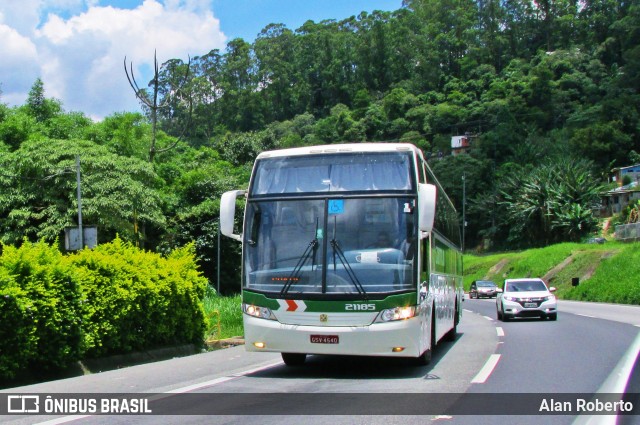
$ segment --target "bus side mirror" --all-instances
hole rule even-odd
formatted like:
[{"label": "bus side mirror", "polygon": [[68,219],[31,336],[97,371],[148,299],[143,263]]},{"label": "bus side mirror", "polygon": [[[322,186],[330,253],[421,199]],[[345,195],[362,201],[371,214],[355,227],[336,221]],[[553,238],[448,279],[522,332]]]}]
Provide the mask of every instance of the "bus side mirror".
[{"label": "bus side mirror", "polygon": [[224,193],[221,198],[220,209],[220,230],[222,234],[238,241],[242,241],[242,235],[233,234],[236,202],[237,197],[245,195],[245,190],[232,190]]},{"label": "bus side mirror", "polygon": [[419,222],[419,230],[423,232],[431,232],[435,218],[437,193],[435,185],[420,183],[418,187]]}]

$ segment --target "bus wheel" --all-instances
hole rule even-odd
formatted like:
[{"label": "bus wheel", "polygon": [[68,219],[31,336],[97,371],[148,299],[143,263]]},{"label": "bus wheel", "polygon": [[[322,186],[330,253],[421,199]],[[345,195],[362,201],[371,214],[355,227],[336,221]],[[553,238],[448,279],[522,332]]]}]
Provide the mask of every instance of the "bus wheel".
[{"label": "bus wheel", "polygon": [[416,358],[414,360],[415,365],[419,366],[423,366],[427,365],[431,362],[432,356],[432,351],[431,349],[427,349],[426,351]]},{"label": "bus wheel", "polygon": [[[430,363],[432,358],[432,354],[436,344],[435,327],[435,322],[432,312],[431,320],[431,326],[430,347],[424,352],[416,358],[414,358],[414,363],[418,366],[422,366],[426,365]],[[432,311],[435,312],[435,305]]]},{"label": "bus wheel", "polygon": [[457,337],[458,312],[458,308],[456,305],[454,320],[454,324],[452,328],[445,334],[445,340],[451,342],[455,341]]},{"label": "bus wheel", "polygon": [[294,353],[281,353],[282,358],[284,362],[287,366],[300,366],[304,364],[306,358],[306,354]]}]

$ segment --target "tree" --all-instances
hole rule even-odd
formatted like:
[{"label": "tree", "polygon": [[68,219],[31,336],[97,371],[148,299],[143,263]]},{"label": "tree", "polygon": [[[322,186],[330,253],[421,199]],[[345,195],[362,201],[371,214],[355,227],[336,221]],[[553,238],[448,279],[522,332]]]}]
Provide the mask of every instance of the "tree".
[{"label": "tree", "polygon": [[239,131],[252,131],[257,129],[262,122],[261,111],[257,102],[258,82],[256,76],[255,62],[252,56],[251,45],[240,38],[230,41],[224,54],[221,72],[221,82],[222,96],[219,101],[221,118],[230,130]]},{"label": "tree", "polygon": [[291,59],[295,57],[294,42],[294,33],[281,24],[270,24],[261,31],[254,44],[254,48],[257,64],[257,77],[263,104],[261,105],[264,110],[264,117],[266,122],[286,119],[292,116],[296,111],[296,103],[294,88],[298,81],[298,77]]},{"label": "tree", "polygon": [[492,182],[490,177],[491,161],[479,159],[467,154],[454,156],[450,155],[445,156],[441,159],[433,159],[428,162],[430,166],[444,190],[452,201],[462,219],[463,201],[463,175],[465,176],[466,206],[466,221],[470,224],[465,231],[465,245],[472,246],[479,242],[477,235],[480,230],[481,215],[487,212],[470,208],[473,203],[482,198],[486,198],[486,193],[490,191]]},{"label": "tree", "polygon": [[626,156],[633,146],[631,136],[620,129],[621,125],[620,121],[613,121],[604,123],[598,122],[593,123],[584,128],[576,130],[570,141],[571,145],[580,151],[587,157],[595,161],[602,167],[606,167],[613,162],[620,165],[625,163]]},{"label": "tree", "polygon": [[508,226],[509,241],[516,246],[540,246],[563,241],[575,241],[591,231],[597,222],[594,213],[599,204],[599,194],[602,188],[592,171],[593,164],[584,160],[558,158],[537,166],[519,167],[508,167],[509,171],[500,182],[500,205],[504,213],[501,218],[503,226]]},{"label": "tree", "polygon": [[[165,230],[159,245],[159,250],[167,252],[193,241],[195,246],[203,273],[212,280],[217,274],[216,267],[219,206],[219,200],[223,192],[246,186],[249,179],[250,167],[237,167],[228,162],[222,160],[216,151],[205,147],[197,149],[186,148],[180,155],[160,155],[156,164],[159,176],[166,182],[162,195],[167,219]],[[221,288],[223,292],[230,293],[238,291],[241,246],[231,239],[222,237],[221,242]]]},{"label": "tree", "polygon": [[75,159],[76,155],[81,155],[83,222],[100,226],[100,239],[109,240],[117,234],[131,241],[144,240],[145,236],[137,231],[143,224],[160,227],[166,222],[160,207],[160,201],[156,186],[160,183],[150,165],[144,161],[119,156],[91,142],[78,140],[37,139],[23,143],[17,151],[2,154],[3,173],[0,182],[2,189],[0,199],[0,236],[3,243],[20,244],[25,237],[32,241],[44,239],[50,243],[60,237],[65,227],[75,225],[77,210]]},{"label": "tree", "polygon": [[0,122],[0,141],[7,145],[11,149],[15,150],[19,148],[21,144],[27,140],[38,131],[39,127],[34,117],[23,109],[14,108],[9,110]]},{"label": "tree", "polygon": [[27,100],[27,108],[31,115],[35,118],[37,122],[43,122],[53,117],[61,111],[61,106],[58,101],[51,99],[47,99],[45,96],[44,83],[40,78],[37,78],[29,92]]},{"label": "tree", "polygon": [[103,119],[101,122],[96,123],[85,131],[85,137],[89,140],[106,147],[112,152],[124,157],[131,157],[144,160],[148,158],[148,152],[149,140],[151,131],[150,126],[143,115],[139,113],[127,112],[123,113],[116,113]]},{"label": "tree", "polygon": [[[159,114],[165,110],[170,109],[173,104],[174,98],[183,96],[183,90],[189,75],[190,61],[186,68],[185,73],[183,78],[177,81],[172,81],[168,87],[161,87],[159,70],[156,53],[154,51],[154,76],[150,83],[152,93],[150,94],[145,90],[140,88],[134,77],[133,68],[133,62],[130,63],[130,70],[127,69],[127,61],[125,56],[124,61],[124,68],[128,81],[136,96],[144,106],[149,109],[151,117],[151,138],[148,157],[149,162],[153,163],[156,153],[163,152],[173,149],[181,139],[182,135],[170,145],[159,149],[157,145],[158,122]],[[186,96],[188,105],[189,112],[191,112],[191,103],[188,96]],[[188,122],[185,122],[184,129],[186,130]]]}]

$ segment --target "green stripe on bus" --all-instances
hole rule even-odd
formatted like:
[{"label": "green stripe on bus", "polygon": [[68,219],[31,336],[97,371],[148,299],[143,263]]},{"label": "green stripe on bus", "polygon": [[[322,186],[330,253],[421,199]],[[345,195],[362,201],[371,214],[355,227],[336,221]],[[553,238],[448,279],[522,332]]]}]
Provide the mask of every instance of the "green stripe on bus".
[{"label": "green stripe on bus", "polygon": [[[416,293],[407,293],[405,294],[391,295],[381,300],[371,300],[367,301],[359,300],[351,301],[339,300],[303,300],[306,307],[305,312],[351,312],[380,311],[384,309],[398,307],[415,305],[417,296]],[[251,292],[244,290],[242,297],[244,303],[245,303],[277,310],[281,307],[277,299],[268,298],[265,295]],[[297,300],[292,297],[287,300]]]}]

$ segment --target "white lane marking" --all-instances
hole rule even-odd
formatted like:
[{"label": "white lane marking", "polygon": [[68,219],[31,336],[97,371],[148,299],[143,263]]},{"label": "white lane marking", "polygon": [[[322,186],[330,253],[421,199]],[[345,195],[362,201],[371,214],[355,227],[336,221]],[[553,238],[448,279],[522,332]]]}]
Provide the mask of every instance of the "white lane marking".
[{"label": "white lane marking", "polygon": [[635,339],[611,373],[598,391],[598,393],[623,393],[628,383],[636,360],[640,352],[640,331]]},{"label": "white lane marking", "polygon": [[575,315],[576,315],[589,318],[596,318],[598,317],[590,315],[575,313]]},{"label": "white lane marking", "polygon": [[[149,397],[149,400],[153,401],[168,397],[172,394],[180,394],[221,384],[237,378],[249,375],[284,363],[282,360],[262,366],[247,370],[228,376],[222,377],[196,384],[175,389],[155,396]],[[59,418],[44,422],[38,423],[34,425],[58,425],[90,417],[93,415],[73,415]]]},{"label": "white lane marking", "polygon": [[462,310],[469,313],[473,313],[473,311],[468,309],[464,309]]},{"label": "white lane marking", "polygon": [[471,380],[471,383],[485,383],[493,371],[501,357],[501,354],[492,354],[478,374]]},{"label": "white lane marking", "polygon": [[[640,331],[633,342],[596,393],[601,394],[619,394],[624,393],[632,373],[635,362],[640,354]],[[618,422],[616,415],[580,415],[573,423],[573,425],[602,425],[600,424],[614,425]]]},{"label": "white lane marking", "polygon": [[91,415],[76,415],[72,416],[68,416],[44,422],[37,423],[36,425],[57,425],[62,424],[73,421],[78,420],[85,418],[91,417]]},{"label": "white lane marking", "polygon": [[192,385],[169,391],[166,392],[169,394],[179,394],[196,390],[208,387],[217,385],[231,380],[236,379],[236,376],[225,376],[227,377],[222,377],[212,380]]},{"label": "white lane marking", "polygon": [[504,337],[505,335],[504,331],[502,327],[496,327],[497,336],[500,337]]},{"label": "white lane marking", "polygon": [[265,370],[278,365],[283,364],[282,360],[269,364],[248,370],[232,375],[218,378],[208,381],[176,389],[166,392],[168,394],[179,394],[217,385],[234,379],[252,374],[260,371]]},{"label": "white lane marking", "polygon": [[490,321],[493,321],[493,318],[488,316],[483,316],[484,318]]}]

